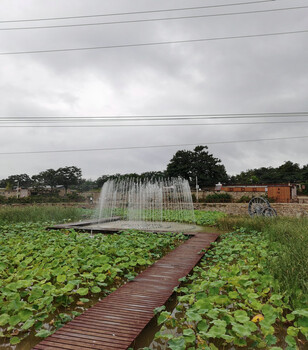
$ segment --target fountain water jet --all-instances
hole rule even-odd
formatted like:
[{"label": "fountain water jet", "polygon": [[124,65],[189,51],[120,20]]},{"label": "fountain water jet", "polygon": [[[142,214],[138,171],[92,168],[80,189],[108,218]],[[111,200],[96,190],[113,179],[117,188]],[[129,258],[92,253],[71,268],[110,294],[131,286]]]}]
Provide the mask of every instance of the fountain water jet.
[{"label": "fountain water jet", "polygon": [[127,179],[122,180],[118,179],[112,180],[108,180],[102,187],[99,203],[97,211],[98,225],[103,226],[107,222],[113,222],[112,226],[120,229],[129,228],[133,228],[143,230],[165,230],[187,231],[194,228],[195,221],[193,203],[190,189],[188,181],[181,178],[173,178],[169,179],[147,179],[143,180]]}]

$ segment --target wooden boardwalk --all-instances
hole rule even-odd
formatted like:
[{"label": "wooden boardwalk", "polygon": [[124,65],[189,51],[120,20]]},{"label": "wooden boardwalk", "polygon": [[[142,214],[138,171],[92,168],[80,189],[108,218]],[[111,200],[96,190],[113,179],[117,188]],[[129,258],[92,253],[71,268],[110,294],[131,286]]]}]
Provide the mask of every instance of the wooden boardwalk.
[{"label": "wooden boardwalk", "polygon": [[154,317],[153,310],[157,307],[164,305],[172,294],[175,287],[179,285],[179,279],[187,275],[204,255],[200,251],[209,247],[211,243],[217,239],[218,234],[206,234],[198,233],[141,273],[132,281],[124,285],[109,295],[79,316],[36,345],[33,349],[38,350],[64,349],[77,350],[83,349],[87,350],[92,349],[110,350],[115,349],[127,349],[148,323]]}]

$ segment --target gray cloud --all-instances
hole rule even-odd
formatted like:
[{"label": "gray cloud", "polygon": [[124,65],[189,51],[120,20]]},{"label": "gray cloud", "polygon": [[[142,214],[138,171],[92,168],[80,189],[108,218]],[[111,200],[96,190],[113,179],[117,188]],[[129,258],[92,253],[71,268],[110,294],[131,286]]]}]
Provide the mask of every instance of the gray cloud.
[{"label": "gray cloud", "polygon": [[[134,48],[15,56],[0,56],[0,116],[41,116],[140,115],[186,113],[243,113],[308,111],[308,65],[307,34],[292,35]],[[307,29],[306,18],[307,10],[252,15],[247,15],[201,19],[63,29],[7,32],[0,32],[0,52],[40,49],[75,47],[175,40],[299,30]],[[307,135],[307,124],[269,124],[263,125],[109,128],[6,128],[0,124],[0,152],[117,147],[194,143]],[[82,168],[84,177],[95,178],[103,174],[163,170],[177,149],[194,147],[171,147],[164,149],[108,151],[36,155],[0,156],[0,178],[19,173],[35,174],[45,169],[74,164]],[[33,0],[26,3],[19,0],[0,2],[1,19],[31,18],[113,12],[205,5],[203,1],[152,1],[116,1],[45,1]],[[210,145],[209,150],[225,164],[228,172],[234,174],[246,169],[261,166],[276,166],[287,160],[308,164],[306,154],[308,139],[218,145]],[[270,4],[264,4],[198,11],[198,13],[215,13],[291,6],[289,1],[283,0]],[[304,0],[293,0],[292,6],[306,5]]]}]

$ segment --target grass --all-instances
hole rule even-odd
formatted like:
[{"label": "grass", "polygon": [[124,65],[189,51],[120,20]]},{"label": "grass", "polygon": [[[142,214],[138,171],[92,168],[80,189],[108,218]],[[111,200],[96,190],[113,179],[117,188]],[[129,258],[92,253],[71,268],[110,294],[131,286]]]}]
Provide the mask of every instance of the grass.
[{"label": "grass", "polygon": [[263,232],[265,238],[269,240],[272,253],[272,257],[267,262],[269,268],[272,274],[277,280],[280,286],[281,292],[285,293],[290,296],[291,303],[295,307],[299,307],[302,305],[307,305],[308,299],[308,230],[308,218],[290,218],[284,217],[270,218],[224,217],[218,220],[218,227],[224,230],[232,230],[235,228],[243,227],[249,230],[255,230]]},{"label": "grass", "polygon": [[53,221],[58,223],[68,221],[77,221],[84,217],[83,216],[87,214],[86,211],[80,208],[71,207],[53,206],[43,205],[45,206],[35,206],[13,207],[9,206],[5,207],[0,207],[0,225],[4,224],[21,223],[28,223]]}]

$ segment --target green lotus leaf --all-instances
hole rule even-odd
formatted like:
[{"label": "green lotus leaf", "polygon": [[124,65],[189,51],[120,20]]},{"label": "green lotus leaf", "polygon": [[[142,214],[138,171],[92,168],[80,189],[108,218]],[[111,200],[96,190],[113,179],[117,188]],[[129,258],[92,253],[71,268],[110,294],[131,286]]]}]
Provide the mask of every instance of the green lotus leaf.
[{"label": "green lotus leaf", "polygon": [[30,328],[34,325],[35,321],[34,319],[28,319],[21,328],[24,330],[26,330]]},{"label": "green lotus leaf", "polygon": [[10,317],[9,315],[4,313],[5,314],[1,314],[0,317],[0,326],[3,326],[7,324],[8,322],[9,324]]},{"label": "green lotus leaf", "polygon": [[267,344],[267,345],[272,346],[270,345],[275,345],[277,342],[277,338],[273,335],[267,335],[265,338],[265,340]]},{"label": "green lotus leaf", "polygon": [[206,320],[202,319],[203,320],[199,321],[197,327],[199,331],[206,332],[208,330],[209,326],[209,325]]},{"label": "green lotus leaf", "polygon": [[250,320],[248,316],[246,311],[242,310],[236,310],[234,313],[234,317],[236,320],[237,321],[241,323],[245,323],[249,321]]},{"label": "green lotus leaf", "polygon": [[66,275],[58,275],[57,278],[57,282],[62,283],[66,280]]},{"label": "green lotus leaf", "polygon": [[235,338],[234,340],[234,344],[238,346],[243,347],[247,346],[247,343],[245,339],[241,338]]},{"label": "green lotus leaf", "polygon": [[20,343],[21,339],[19,337],[15,336],[10,339],[10,343],[11,345],[15,345],[19,343]]},{"label": "green lotus leaf", "polygon": [[19,315],[15,315],[11,316],[9,320],[9,324],[12,326],[15,326],[22,321]]},{"label": "green lotus leaf", "polygon": [[100,274],[96,277],[96,281],[100,282],[104,282],[107,277],[108,276],[104,274]]},{"label": "green lotus leaf", "polygon": [[253,322],[251,321],[246,322],[245,324],[251,332],[253,332],[257,330],[258,329],[257,325]]},{"label": "green lotus leaf", "polygon": [[219,314],[219,310],[215,309],[211,309],[213,310],[210,310],[207,314],[208,317],[213,319],[217,319]]},{"label": "green lotus leaf", "polygon": [[22,322],[24,322],[28,320],[33,314],[34,313],[30,310],[25,309],[21,310],[18,314],[18,315],[20,318]]},{"label": "green lotus leaf", "polygon": [[37,337],[44,338],[45,338],[52,334],[52,332],[48,330],[44,329],[42,329],[34,335]]},{"label": "green lotus leaf", "polygon": [[308,317],[308,308],[307,310],[305,309],[298,309],[294,311],[293,310],[292,314],[296,315],[305,316],[303,317]]},{"label": "green lotus leaf", "polygon": [[197,311],[198,309],[198,313],[202,314],[207,312],[208,310],[212,309],[212,305],[210,301],[209,300],[204,298],[205,299],[200,299],[198,300],[194,303],[192,308]]},{"label": "green lotus leaf", "polygon": [[145,259],[141,258],[137,259],[137,264],[140,265],[146,265],[147,261]]},{"label": "green lotus leaf", "polygon": [[81,276],[87,279],[93,279],[96,277],[91,273],[83,273]]},{"label": "green lotus leaf", "polygon": [[91,288],[91,292],[94,293],[100,293],[101,292],[101,288],[97,286],[95,286]]},{"label": "green lotus leaf", "polygon": [[253,293],[248,293],[248,295],[247,295],[249,299],[256,299],[260,296],[256,293],[252,292]]},{"label": "green lotus leaf", "polygon": [[296,321],[298,322],[296,322],[298,326],[304,327],[308,327],[308,317],[301,317]]},{"label": "green lotus leaf", "polygon": [[295,327],[291,326],[289,328],[288,326],[287,333],[288,335],[296,337],[298,334],[299,330],[300,329]]},{"label": "green lotus leaf", "polygon": [[228,293],[229,298],[233,299],[237,299],[239,296],[238,292],[234,291],[232,291]]},{"label": "green lotus leaf", "polygon": [[240,324],[233,324],[232,326],[232,330],[237,333],[240,337],[246,337],[251,335],[251,331],[246,327]]},{"label": "green lotus leaf", "polygon": [[265,317],[268,316],[270,316],[274,314],[275,312],[275,308],[274,308],[270,305],[269,304],[265,304],[262,308],[262,312]]},{"label": "green lotus leaf", "polygon": [[84,303],[86,303],[90,301],[88,298],[80,298],[79,300]]},{"label": "green lotus leaf", "polygon": [[226,332],[226,327],[222,325],[213,325],[206,334],[209,338],[219,338],[223,336]]},{"label": "green lotus leaf", "polygon": [[78,288],[80,289],[76,289],[78,290],[76,291],[79,295],[83,296],[87,295],[89,291],[88,288]]},{"label": "green lotus leaf", "polygon": [[183,334],[186,345],[188,343],[192,343],[194,342],[196,338],[195,333],[192,329],[188,328],[190,329],[184,329]]},{"label": "green lotus leaf", "polygon": [[157,322],[158,324],[159,325],[165,322],[170,316],[171,315],[170,312],[164,311],[159,315]]},{"label": "green lotus leaf", "polygon": [[44,292],[43,289],[42,289],[38,287],[33,287],[33,288],[28,299],[29,302],[32,302],[39,298],[43,296]]},{"label": "green lotus leaf", "polygon": [[179,338],[174,338],[169,340],[168,342],[168,346],[169,346],[171,350],[185,350],[186,346],[185,342],[184,337],[177,337]]},{"label": "green lotus leaf", "polygon": [[285,342],[291,347],[296,347],[296,341],[294,337],[290,335],[287,335],[285,338]]},{"label": "green lotus leaf", "polygon": [[16,312],[24,307],[25,303],[24,301],[16,300],[16,299],[12,301],[7,305],[7,310],[10,311],[14,311]]},{"label": "green lotus leaf", "polygon": [[202,320],[202,318],[200,314],[192,310],[188,310],[186,313],[187,320],[189,321],[198,322]]},{"label": "green lotus leaf", "polygon": [[295,316],[292,312],[291,314],[287,314],[286,317],[287,320],[289,321],[293,321],[295,318]]}]

